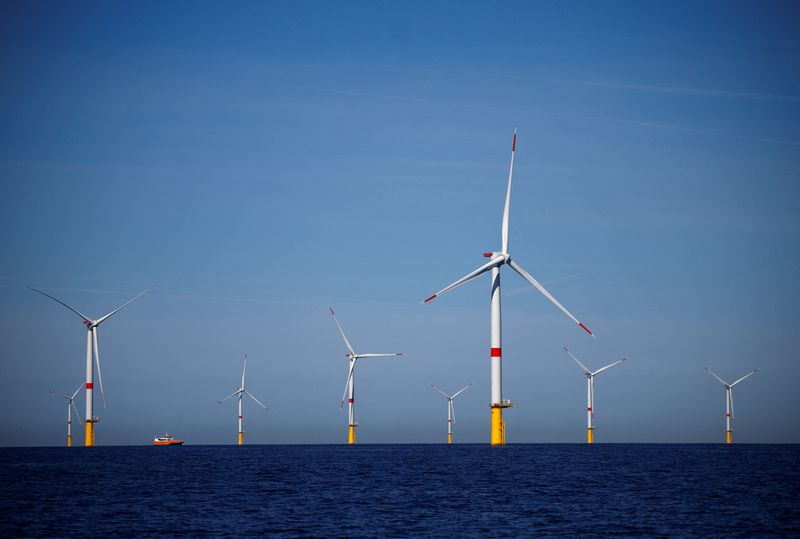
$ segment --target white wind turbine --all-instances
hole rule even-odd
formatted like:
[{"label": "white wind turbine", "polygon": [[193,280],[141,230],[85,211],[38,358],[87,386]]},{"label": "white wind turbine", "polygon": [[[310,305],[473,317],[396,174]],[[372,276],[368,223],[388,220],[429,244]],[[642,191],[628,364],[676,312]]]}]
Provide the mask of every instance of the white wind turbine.
[{"label": "white wind turbine", "polygon": [[110,317],[138,299],[149,291],[149,289],[142,292],[124,304],[105,315],[95,320],[90,318],[64,302],[40,290],[28,286],[28,288],[55,301],[81,317],[87,330],[86,376],[85,389],[86,410],[85,429],[85,446],[93,446],[95,439],[92,425],[100,420],[93,415],[93,365],[92,358],[93,354],[97,368],[101,395],[105,407],[105,403],[100,366],[98,343],[98,326]]},{"label": "white wind turbine", "polygon": [[501,229],[501,251],[487,252],[483,256],[492,259],[485,264],[426,299],[423,303],[428,302],[442,294],[467,282],[491,270],[491,345],[490,350],[491,372],[491,431],[490,440],[492,445],[505,445],[505,425],[501,410],[512,406],[511,402],[502,398],[502,341],[500,279],[500,268],[506,264],[540,292],[559,309],[589,334],[593,335],[591,331],[556,300],[542,285],[509,255],[509,236],[510,202],[516,143],[516,132],[515,130],[512,144],[511,161]]},{"label": "white wind turbine", "polygon": [[77,409],[75,406],[74,401],[76,396],[80,390],[83,384],[79,384],[78,386],[71,396],[63,395],[56,393],[52,390],[50,390],[50,393],[59,397],[61,397],[67,400],[68,415],[67,442],[67,447],[72,447],[72,410],[75,410],[76,417],[80,417],[79,416]]},{"label": "white wind turbine", "polygon": [[452,425],[455,421],[455,416],[453,400],[460,394],[471,386],[471,382],[451,396],[436,386],[432,384],[432,388],[436,390],[446,398],[448,403],[448,434],[447,443],[452,445],[453,436],[452,429]]},{"label": "white wind turbine", "polygon": [[241,381],[241,385],[234,392],[218,402],[220,404],[230,398],[236,396],[238,397],[238,445],[243,445],[243,438],[244,434],[243,427],[243,395],[247,395],[268,412],[270,412],[269,408],[264,405],[253,395],[245,389],[245,373],[248,354],[245,354],[244,363]]},{"label": "white wind turbine", "polygon": [[628,358],[624,357],[612,363],[593,372],[588,369],[583,363],[564,346],[563,349],[580,366],[587,378],[587,418],[588,422],[587,431],[587,443],[593,444],[593,432],[594,428],[593,424],[594,408],[594,377],[598,374],[610,368],[627,360]]},{"label": "white wind turbine", "polygon": [[355,429],[358,425],[354,417],[354,370],[357,359],[373,358],[395,356],[402,356],[404,353],[379,353],[357,354],[354,350],[337,319],[332,307],[329,307],[331,313],[349,352],[345,354],[349,361],[349,367],[348,374],[340,406],[340,410],[343,406],[346,397],[348,400],[348,444],[355,444]]},{"label": "white wind turbine", "polygon": [[757,373],[758,369],[754,370],[730,384],[727,383],[707,367],[703,367],[706,371],[720,382],[726,388],[726,444],[732,444],[732,422],[735,423],[735,417],[732,390],[734,386],[751,376]]}]

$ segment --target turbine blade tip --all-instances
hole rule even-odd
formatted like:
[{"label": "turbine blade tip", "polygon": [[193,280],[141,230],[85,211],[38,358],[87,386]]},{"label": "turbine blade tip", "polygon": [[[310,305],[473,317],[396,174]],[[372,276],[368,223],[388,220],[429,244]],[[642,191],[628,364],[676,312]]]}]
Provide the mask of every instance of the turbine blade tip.
[{"label": "turbine blade tip", "polygon": [[587,328],[583,323],[579,322],[579,326],[583,329],[589,334],[593,337],[595,337],[595,336],[592,331]]},{"label": "turbine blade tip", "polygon": [[513,137],[512,148],[512,152],[516,151],[515,150],[517,134],[515,129]]},{"label": "turbine blade tip", "polygon": [[435,294],[431,296],[423,301],[423,303],[426,303],[432,300],[438,296]]}]

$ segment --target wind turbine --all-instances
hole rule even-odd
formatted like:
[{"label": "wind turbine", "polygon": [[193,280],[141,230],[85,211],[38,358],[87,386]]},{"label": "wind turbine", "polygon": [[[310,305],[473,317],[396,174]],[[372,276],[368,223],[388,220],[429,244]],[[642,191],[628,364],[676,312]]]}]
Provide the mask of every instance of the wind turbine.
[{"label": "wind turbine", "polygon": [[432,388],[442,394],[448,400],[448,434],[447,443],[451,445],[453,440],[452,425],[455,421],[455,417],[453,400],[460,394],[471,386],[471,382],[451,396],[436,386],[432,384]]},{"label": "wind turbine", "polygon": [[268,412],[270,412],[269,408],[264,405],[253,395],[245,389],[245,375],[247,359],[247,354],[245,354],[244,360],[244,364],[241,381],[241,385],[234,392],[218,402],[220,404],[231,397],[238,396],[238,445],[243,445],[243,439],[244,435],[243,426],[243,395],[247,395]]},{"label": "wind turbine", "polygon": [[93,367],[92,356],[94,351],[94,357],[97,368],[101,395],[105,407],[105,403],[100,366],[98,343],[98,326],[110,317],[138,299],[149,291],[149,289],[142,292],[124,304],[105,315],[95,320],[90,318],[64,302],[40,290],[28,286],[28,288],[55,301],[81,317],[88,331],[87,336],[85,397],[86,403],[85,438],[86,447],[94,446],[95,439],[92,425],[100,420],[93,415]]},{"label": "wind turbine", "polygon": [[63,395],[56,393],[52,390],[49,390],[51,394],[61,397],[67,400],[68,415],[67,442],[67,447],[72,447],[72,428],[71,430],[72,420],[71,415],[74,408],[77,417],[79,417],[78,411],[74,404],[74,400],[77,394],[80,390],[83,384],[79,384],[79,385],[76,389],[71,396]]},{"label": "wind turbine", "polygon": [[502,341],[501,318],[500,273],[501,266],[507,265],[540,292],[559,309],[589,334],[593,335],[591,331],[565,308],[532,276],[520,265],[514,261],[509,253],[509,237],[510,203],[516,143],[516,130],[512,142],[510,170],[501,228],[501,251],[485,252],[483,257],[491,258],[488,262],[465,276],[424,300],[425,303],[491,270],[491,340],[490,351],[491,373],[491,433],[490,437],[491,445],[505,445],[505,425],[502,413],[503,409],[513,406],[511,402],[502,398]]},{"label": "wind turbine", "polygon": [[612,363],[593,372],[588,369],[576,356],[572,354],[566,346],[562,347],[566,353],[575,360],[583,371],[587,378],[587,418],[588,422],[587,431],[587,444],[593,444],[593,432],[594,428],[593,424],[594,408],[594,377],[598,374],[610,368],[627,360],[628,358],[624,357]]},{"label": "wind turbine", "polygon": [[348,443],[351,445],[355,444],[355,429],[358,425],[354,417],[354,370],[357,359],[373,358],[395,356],[403,356],[403,353],[381,353],[357,354],[354,350],[337,319],[332,307],[329,307],[331,313],[349,352],[345,354],[349,361],[349,367],[348,374],[340,406],[340,410],[343,406],[346,396],[348,400]]},{"label": "wind turbine", "polygon": [[720,382],[726,388],[726,444],[732,444],[732,422],[735,423],[734,403],[733,402],[732,390],[734,386],[751,376],[757,373],[759,369],[755,369],[749,373],[730,384],[727,383],[707,367],[703,367],[706,371]]}]

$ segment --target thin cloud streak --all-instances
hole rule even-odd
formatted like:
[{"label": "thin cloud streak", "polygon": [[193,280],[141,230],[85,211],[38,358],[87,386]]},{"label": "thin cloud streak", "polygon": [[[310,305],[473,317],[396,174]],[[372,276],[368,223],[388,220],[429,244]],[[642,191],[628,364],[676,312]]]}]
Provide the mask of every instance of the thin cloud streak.
[{"label": "thin cloud streak", "polygon": [[791,146],[800,146],[800,141],[748,136],[662,123],[630,119],[588,115],[580,115],[556,112],[548,112],[533,110],[462,103],[387,94],[311,86],[290,86],[295,89],[321,92],[358,97],[366,97],[461,108],[499,112],[505,112],[571,119],[585,121],[608,122],[660,130],[688,133],[705,136],[709,136],[734,140]]}]

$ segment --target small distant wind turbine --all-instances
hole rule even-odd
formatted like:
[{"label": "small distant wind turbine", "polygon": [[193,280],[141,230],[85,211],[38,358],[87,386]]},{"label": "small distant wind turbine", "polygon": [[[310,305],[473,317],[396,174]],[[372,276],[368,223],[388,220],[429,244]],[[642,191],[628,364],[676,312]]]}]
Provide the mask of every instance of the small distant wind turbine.
[{"label": "small distant wind turbine", "polygon": [[452,445],[453,438],[452,425],[455,421],[455,416],[453,400],[460,394],[471,386],[471,382],[451,396],[436,386],[432,384],[432,388],[442,394],[448,400],[448,432],[447,443]]},{"label": "small distant wind turbine", "polygon": [[72,422],[72,410],[75,410],[76,417],[80,417],[74,403],[74,399],[80,390],[83,384],[79,384],[79,385],[76,389],[71,396],[63,395],[56,393],[51,389],[49,393],[67,400],[68,415],[67,442],[67,447],[72,447],[72,432],[71,428]]},{"label": "small distant wind turbine", "polygon": [[348,444],[355,444],[355,429],[358,425],[354,417],[354,371],[356,360],[360,359],[384,357],[395,356],[402,356],[404,353],[381,353],[357,354],[354,350],[337,319],[333,308],[329,307],[331,313],[349,352],[345,354],[349,361],[349,370],[340,406],[342,408],[346,396],[348,399]]},{"label": "small distant wind turbine", "polygon": [[588,369],[576,356],[572,354],[566,346],[562,347],[566,353],[575,360],[583,371],[587,378],[587,417],[588,421],[587,432],[587,444],[593,444],[593,432],[594,428],[593,424],[594,408],[594,377],[598,374],[610,368],[627,360],[628,358],[624,357],[619,360],[597,370],[593,372]]},{"label": "small distant wind turbine", "polygon": [[726,444],[732,444],[732,422],[735,423],[734,405],[733,403],[732,390],[734,386],[751,376],[757,373],[759,369],[755,369],[746,375],[730,384],[727,383],[707,367],[703,367],[706,371],[720,382],[726,388]]},{"label": "small distant wind turbine", "polygon": [[241,384],[237,390],[223,399],[218,401],[218,405],[230,398],[236,396],[238,397],[238,445],[243,445],[243,438],[244,434],[243,427],[243,395],[247,395],[268,412],[270,412],[269,408],[264,405],[253,395],[245,389],[245,373],[248,354],[245,354],[243,371],[241,380]]},{"label": "small distant wind turbine", "polygon": [[98,343],[98,326],[107,319],[147,293],[149,289],[142,292],[121,306],[96,320],[91,319],[74,308],[54,297],[40,290],[28,286],[28,288],[55,301],[81,317],[88,331],[87,336],[86,371],[86,397],[85,446],[93,446],[95,441],[93,424],[100,421],[93,414],[93,366],[92,357],[93,353],[98,372],[98,377],[100,384],[100,390],[104,406],[105,402],[100,365]]},{"label": "small distant wind turbine", "polygon": [[516,144],[516,132],[515,130],[512,144],[510,168],[501,228],[501,251],[485,252],[483,257],[491,258],[488,262],[424,300],[424,304],[443,294],[491,270],[491,344],[490,351],[491,373],[491,416],[490,445],[504,445],[506,431],[502,413],[503,409],[513,406],[511,402],[502,398],[502,337],[501,314],[500,268],[507,265],[541,293],[551,302],[582,329],[593,336],[592,332],[551,295],[542,285],[511,257],[509,250],[510,201]]}]

